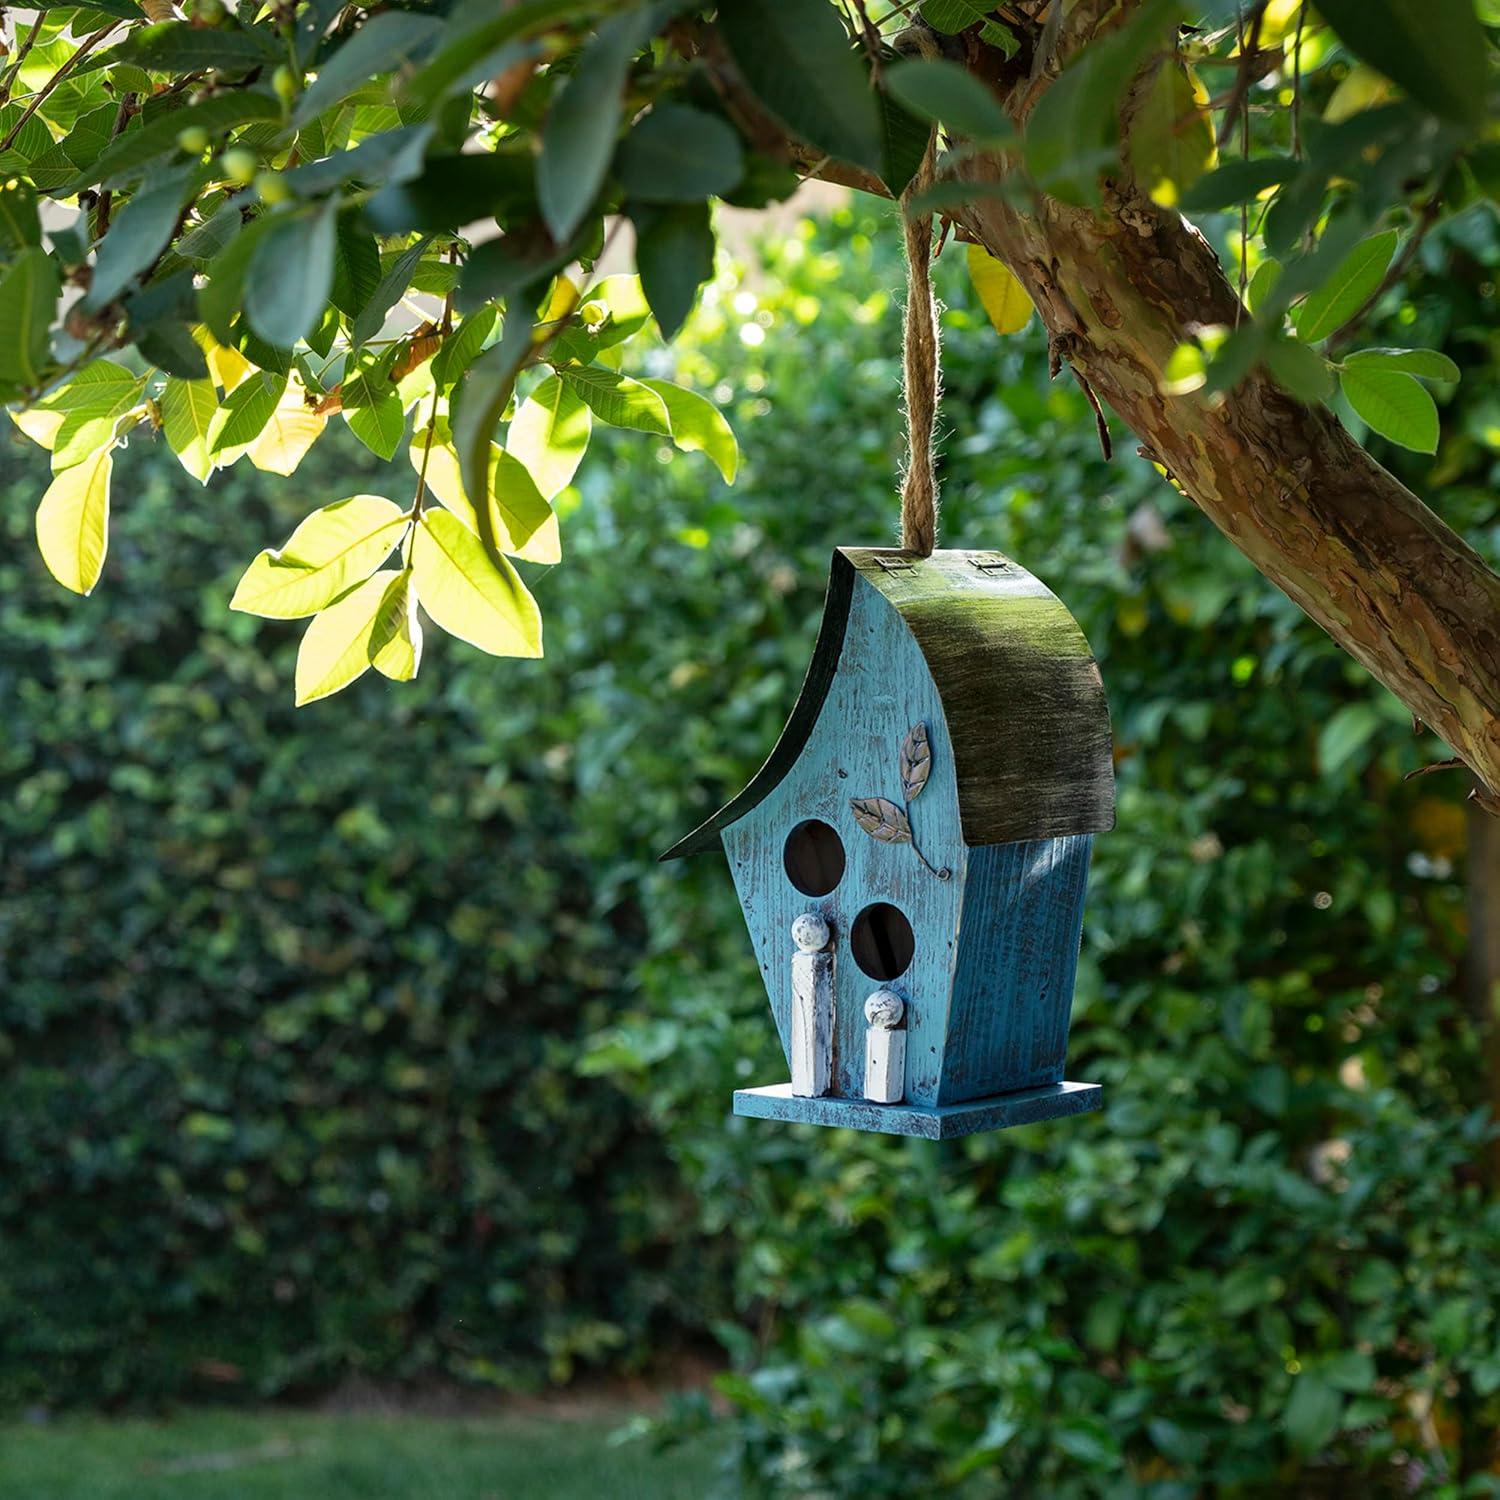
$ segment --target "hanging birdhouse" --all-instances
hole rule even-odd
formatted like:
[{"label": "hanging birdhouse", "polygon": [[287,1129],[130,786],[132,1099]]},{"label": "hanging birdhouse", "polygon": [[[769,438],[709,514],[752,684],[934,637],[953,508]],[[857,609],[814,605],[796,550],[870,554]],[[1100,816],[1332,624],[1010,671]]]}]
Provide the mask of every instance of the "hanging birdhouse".
[{"label": "hanging birdhouse", "polygon": [[838,549],[834,557],[822,628],[799,700],[769,759],[741,794],[662,857],[671,858],[724,846],[790,1068],[790,1081],[735,1092],[735,1113],[938,1139],[1097,1109],[1102,1090],[1062,1079],[1092,837],[1114,825],[1110,723],[1100,673],[1076,621],[1047,587],[1011,560],[992,552]]}]

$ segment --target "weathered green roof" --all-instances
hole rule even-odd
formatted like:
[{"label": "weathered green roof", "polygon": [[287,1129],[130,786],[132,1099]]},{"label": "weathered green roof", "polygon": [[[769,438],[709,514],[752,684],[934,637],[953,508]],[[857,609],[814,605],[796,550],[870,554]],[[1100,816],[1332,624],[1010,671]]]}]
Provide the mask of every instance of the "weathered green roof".
[{"label": "weathered green roof", "polygon": [[838,668],[855,581],[862,577],[900,613],[937,686],[953,750],[963,841],[972,846],[1101,831],[1114,824],[1114,784],[1109,714],[1099,670],[1078,624],[1056,596],[1020,565],[996,552],[941,550],[925,558],[892,549],[836,549],[822,623],[806,679],[786,727],[771,754],[743,792],[663,855],[664,860],[714,848],[722,831],[756,806],[792,770],[808,739]]}]

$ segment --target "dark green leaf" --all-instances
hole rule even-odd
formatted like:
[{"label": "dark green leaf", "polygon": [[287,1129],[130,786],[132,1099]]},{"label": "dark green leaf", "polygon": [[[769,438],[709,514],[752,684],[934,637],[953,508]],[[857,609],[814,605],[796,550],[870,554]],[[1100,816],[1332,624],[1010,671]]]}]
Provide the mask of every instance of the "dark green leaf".
[{"label": "dark green leaf", "polygon": [[557,248],[544,228],[538,224],[533,232],[524,228],[480,245],[472,251],[462,269],[455,302],[461,311],[472,312],[490,302],[506,299],[523,287],[538,281],[560,268],[570,259],[570,250]]},{"label": "dark green leaf", "polygon": [[457,328],[444,342],[432,363],[432,374],[439,391],[443,390],[457,381],[477,356],[495,325],[497,315],[494,307],[483,307],[463,319]]},{"label": "dark green leaf", "polygon": [[278,404],[287,384],[286,375],[258,371],[241,382],[226,398],[210,425],[208,443],[209,452],[215,454],[251,443],[262,431]]},{"label": "dark green leaf", "polygon": [[1277,339],[1268,345],[1263,356],[1274,379],[1283,389],[1305,403],[1312,404],[1331,397],[1335,388],[1334,376],[1326,360],[1305,343],[1287,339]]},{"label": "dark green leaf", "polygon": [[695,304],[699,287],[713,275],[715,241],[706,202],[657,208],[648,206],[633,210],[632,216],[637,232],[636,258],[641,284],[664,339],[672,339]]},{"label": "dark green leaf", "polygon": [[152,324],[137,336],[136,343],[143,358],[169,375],[191,380],[207,378],[208,370],[205,356],[187,324],[177,321]]},{"label": "dark green leaf", "polygon": [[373,236],[359,228],[352,214],[343,214],[339,218],[334,267],[334,275],[330,298],[336,308],[353,320],[371,300],[380,284],[382,275],[379,248]]},{"label": "dark green leaf", "polygon": [[369,79],[424,56],[443,28],[434,17],[404,11],[386,11],[373,16],[329,57],[320,59],[317,76],[297,102],[291,119],[294,125],[302,125],[341,100]]},{"label": "dark green leaf", "polygon": [[1489,45],[1469,0],[1319,0],[1318,11],[1353,54],[1383,73],[1439,117],[1477,126],[1485,117]]},{"label": "dark green leaf", "polygon": [[394,391],[390,391],[372,404],[345,411],[347,424],[356,437],[372,452],[384,460],[390,460],[396,453],[405,430],[405,416],[399,396]]},{"label": "dark green leaf", "polygon": [[332,288],[337,237],[337,203],[332,200],[311,212],[283,215],[260,240],[251,259],[246,278],[246,314],[252,329],[269,343],[288,350],[317,325]]},{"label": "dark green leaf", "polygon": [[7,251],[40,245],[41,233],[36,194],[29,184],[20,179],[12,178],[0,186],[0,247]]},{"label": "dark green leaf", "polygon": [[662,203],[689,203],[730,191],[741,181],[744,165],[740,139],[734,129],[721,118],[681,104],[661,103],[636,124],[619,149],[615,171],[628,196],[633,200]]},{"label": "dark green leaf", "polygon": [[156,260],[169,243],[195,181],[179,174],[132,197],[122,208],[98,248],[86,305],[95,308],[106,306]]},{"label": "dark green leaf", "polygon": [[357,348],[379,333],[389,312],[406,292],[417,265],[430,244],[430,237],[424,237],[403,251],[381,278],[375,290],[355,319],[351,332],[352,342]]},{"label": "dark green leaf", "polygon": [[1273,156],[1228,161],[1204,176],[1183,195],[1181,206],[1189,212],[1214,212],[1254,201],[1260,192],[1288,180],[1300,167],[1292,157]]},{"label": "dark green leaf", "polygon": [[821,150],[878,174],[884,169],[882,123],[864,65],[827,0],[723,0],[718,9],[718,27],[743,77],[758,98],[800,138]]},{"label": "dark green leaf", "polygon": [[131,62],[152,71],[182,73],[203,69],[238,73],[284,60],[284,53],[276,35],[269,28],[237,29],[229,27],[202,28],[176,21],[149,25],[131,33],[111,54],[112,61]]},{"label": "dark green leaf", "polygon": [[451,230],[489,216],[510,218],[528,213],[535,202],[533,168],[530,155],[511,151],[461,154],[428,158],[419,177],[382,189],[365,206],[366,218],[377,233],[388,235]]},{"label": "dark green leaf", "polygon": [[1404,372],[1425,379],[1446,383],[1456,383],[1460,378],[1460,369],[1452,359],[1438,351],[1427,349],[1410,349],[1376,348],[1356,352],[1347,356],[1344,362],[1347,366],[1371,365],[1387,370]]},{"label": "dark green leaf", "polygon": [[983,0],[925,0],[920,9],[921,18],[938,32],[953,35],[964,31],[976,24],[981,25],[980,38],[987,44],[999,48],[1007,58],[1015,56],[1020,43],[1011,29],[993,18],[994,6]]},{"label": "dark green leaf", "polygon": [[1329,1441],[1338,1430],[1343,1410],[1343,1397],[1327,1383],[1313,1374],[1305,1373],[1296,1377],[1284,1415],[1287,1436],[1293,1448],[1300,1454],[1311,1455]]},{"label": "dark green leaf", "polygon": [[388,130],[367,137],[349,150],[341,150],[295,167],[284,174],[284,179],[293,192],[303,197],[321,195],[351,181],[388,188],[409,181],[423,173],[425,147],[434,134],[434,126],[428,122]]},{"label": "dark green leaf", "polygon": [[988,142],[1014,137],[1010,120],[989,88],[979,79],[956,64],[940,59],[918,59],[893,64],[885,70],[885,84],[892,95],[907,107],[961,135]]},{"label": "dark green leaf", "polygon": [[574,72],[554,94],[541,137],[541,153],[536,166],[537,193],[543,216],[558,241],[569,239],[598,194],[613,154],[623,100],[623,89],[633,57],[649,35],[654,17],[649,9],[639,6],[605,20],[578,59]]},{"label": "dark green leaf", "polygon": [[156,118],[151,123],[117,138],[91,163],[81,169],[66,188],[69,194],[96,183],[116,184],[138,177],[153,161],[178,152],[177,135],[187,127],[200,127],[213,137],[234,126],[257,120],[279,120],[282,113],[278,102],[273,96],[247,89],[236,89]]},{"label": "dark green leaf", "polygon": [[[931,136],[931,126],[896,102],[887,91],[882,90],[878,95],[883,137],[883,161],[882,179],[894,197],[899,198],[919,170]],[[737,194],[728,201],[739,202]],[[751,158],[751,172],[757,159]]]},{"label": "dark green leaf", "polygon": [[198,292],[198,303],[203,320],[220,343],[232,346],[234,322],[243,304],[243,294],[246,276],[251,259],[261,237],[269,231],[275,221],[264,215],[245,225],[227,247],[210,262],[207,283]]}]

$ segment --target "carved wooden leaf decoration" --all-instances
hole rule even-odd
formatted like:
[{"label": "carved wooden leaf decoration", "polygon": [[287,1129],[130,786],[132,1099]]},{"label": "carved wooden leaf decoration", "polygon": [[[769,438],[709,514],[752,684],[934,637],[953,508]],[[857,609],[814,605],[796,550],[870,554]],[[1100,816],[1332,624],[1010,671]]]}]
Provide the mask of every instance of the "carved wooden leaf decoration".
[{"label": "carved wooden leaf decoration", "polygon": [[866,832],[877,840],[890,844],[911,842],[911,828],[906,813],[900,806],[885,798],[851,798],[850,805],[857,823]]},{"label": "carved wooden leaf decoration", "polygon": [[900,755],[900,771],[904,797],[908,805],[926,786],[931,766],[931,756],[926,723],[920,722],[911,727],[902,744]]}]

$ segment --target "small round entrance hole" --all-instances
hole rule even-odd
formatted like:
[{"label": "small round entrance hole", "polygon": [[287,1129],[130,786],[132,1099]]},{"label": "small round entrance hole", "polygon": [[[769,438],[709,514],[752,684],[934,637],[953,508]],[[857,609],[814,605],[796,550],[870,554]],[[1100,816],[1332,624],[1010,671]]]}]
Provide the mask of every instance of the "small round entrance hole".
[{"label": "small round entrance hole", "polygon": [[860,969],[871,978],[884,981],[897,978],[907,970],[914,955],[915,941],[911,926],[905,915],[893,904],[878,902],[865,907],[855,919],[850,931],[850,945],[853,956]]},{"label": "small round entrance hole", "polygon": [[788,879],[803,894],[816,897],[826,895],[833,891],[842,878],[845,867],[844,848],[837,832],[826,822],[814,819],[799,823],[788,836],[784,848],[784,867]]}]

